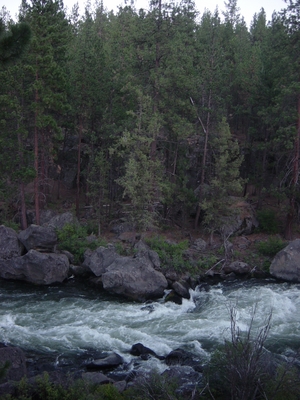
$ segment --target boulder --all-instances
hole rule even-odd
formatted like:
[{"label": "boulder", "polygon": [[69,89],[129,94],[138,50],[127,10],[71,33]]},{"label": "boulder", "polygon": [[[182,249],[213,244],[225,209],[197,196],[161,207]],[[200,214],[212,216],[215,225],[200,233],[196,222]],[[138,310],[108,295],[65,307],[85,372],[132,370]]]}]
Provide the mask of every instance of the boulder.
[{"label": "boulder", "polygon": [[248,202],[243,199],[239,198],[232,198],[232,208],[237,212],[229,217],[223,217],[223,227],[222,232],[225,236],[229,236],[234,234],[237,235],[242,235],[240,234],[248,235],[252,233],[254,229],[258,227],[258,222],[253,207]]},{"label": "boulder", "polygon": [[8,361],[10,365],[3,379],[6,381],[14,380],[12,381],[18,381],[27,375],[26,363],[25,354],[20,348],[8,346],[9,347],[4,347],[0,348],[0,366],[3,366],[4,363]]},{"label": "boulder", "polygon": [[173,302],[180,305],[182,304],[182,296],[178,295],[174,290],[171,290],[166,296],[164,300],[166,301],[164,302]]},{"label": "boulder", "polygon": [[165,358],[160,356],[159,356],[151,349],[147,347],[140,343],[137,343],[133,345],[130,351],[130,354],[134,356],[139,356],[144,360],[150,359],[148,358],[152,356],[161,360]]},{"label": "boulder", "polygon": [[191,249],[196,251],[196,252],[200,253],[206,250],[207,246],[207,242],[200,238],[199,238],[195,240],[191,246]]},{"label": "boulder", "polygon": [[139,260],[143,263],[149,266],[159,270],[160,268],[160,260],[157,252],[153,250],[151,250],[149,246],[144,242],[140,240],[134,245],[134,249],[136,252],[135,258]]},{"label": "boulder", "polygon": [[187,282],[182,280],[181,281],[177,281],[172,284],[172,287],[175,292],[180,296],[187,299],[190,299],[190,294],[189,290],[190,288]]},{"label": "boulder", "polygon": [[50,284],[64,281],[68,277],[69,267],[68,257],[62,254],[46,253],[41,253],[31,249],[26,255],[9,260],[0,260],[0,277],[4,279],[22,280],[28,282],[39,285],[48,285]]},{"label": "boulder", "polygon": [[247,264],[247,263],[239,261],[235,261],[227,265],[224,266],[223,271],[224,272],[227,274],[234,273],[238,275],[248,274],[250,273],[252,268]]},{"label": "boulder", "polygon": [[112,353],[103,358],[97,359],[96,359],[86,364],[87,369],[98,369],[96,370],[110,369],[115,368],[124,363],[124,361],[122,357],[116,353]]},{"label": "boulder", "polygon": [[103,288],[112,293],[124,296],[130,299],[140,301],[142,302],[149,299],[162,297],[168,285],[167,281],[163,274],[145,263],[141,260],[127,257],[118,257],[107,269],[105,273],[103,273],[102,278]]},{"label": "boulder", "polygon": [[57,243],[57,236],[53,228],[35,225],[30,225],[28,228],[20,232],[18,236],[19,239],[26,249],[28,251],[32,249],[40,251],[50,252],[54,250]]},{"label": "boulder", "polygon": [[12,259],[10,258],[21,256],[21,245],[18,239],[17,233],[12,229],[4,226],[5,225],[1,225],[0,228],[0,258],[5,260]]},{"label": "boulder", "polygon": [[203,370],[203,366],[201,362],[196,356],[189,352],[179,348],[179,349],[172,350],[165,358],[165,363],[169,366],[178,365],[185,366],[189,366],[193,368],[198,372],[202,372]]},{"label": "boulder", "polygon": [[110,231],[118,235],[119,235],[125,232],[133,232],[134,230],[134,226],[128,222],[121,221],[117,222],[114,221],[110,229]]},{"label": "boulder", "polygon": [[75,225],[79,225],[78,219],[70,212],[65,212],[65,213],[58,215],[54,216],[49,222],[45,225],[54,229],[60,230],[67,224]]},{"label": "boulder", "polygon": [[40,210],[40,225],[47,225],[47,224],[50,220],[56,216],[56,214],[54,210],[44,209],[46,210]]},{"label": "boulder", "polygon": [[117,254],[114,246],[110,244],[107,248],[100,246],[94,251],[89,249],[85,251],[84,256],[84,260],[82,266],[87,269],[93,272],[94,276],[101,276],[106,270],[108,266],[110,266],[119,255]]},{"label": "boulder", "polygon": [[284,249],[277,253],[272,262],[270,268],[270,274],[276,278],[288,281],[296,282],[300,282],[300,239],[296,239],[288,244]]},{"label": "boulder", "polygon": [[82,378],[83,380],[96,385],[100,385],[105,384],[114,383],[114,381],[105,375],[100,372],[85,372],[82,374]]},{"label": "boulder", "polygon": [[180,397],[185,398],[194,398],[195,388],[199,387],[204,386],[204,381],[202,373],[195,371],[192,367],[188,366],[171,366],[170,368],[163,372],[162,377],[168,382],[172,382],[176,383],[176,388],[177,386],[176,392]]}]

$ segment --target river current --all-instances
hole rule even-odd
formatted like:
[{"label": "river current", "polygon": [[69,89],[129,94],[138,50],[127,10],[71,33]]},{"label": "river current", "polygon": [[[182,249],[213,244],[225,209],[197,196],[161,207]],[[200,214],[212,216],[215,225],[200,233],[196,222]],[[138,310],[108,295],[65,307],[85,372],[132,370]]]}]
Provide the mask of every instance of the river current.
[{"label": "river current", "polygon": [[[212,350],[230,336],[230,308],[235,307],[238,327],[242,330],[246,330],[255,309],[253,333],[263,325],[267,317],[272,313],[271,328],[266,345],[272,352],[280,354],[289,354],[297,352],[300,347],[300,285],[270,281],[249,280],[223,283],[211,286],[199,287],[192,291],[190,300],[183,300],[182,305],[169,302],[165,303],[163,299],[147,304],[128,302],[104,294],[98,290],[72,281],[65,285],[45,287],[35,287],[31,285],[0,281],[0,342],[15,345],[29,351],[68,357],[83,355],[92,349],[100,351],[116,351],[129,363],[132,357],[129,352],[132,345],[139,342],[155,351],[159,355],[165,355],[177,348],[183,348],[197,354],[202,358],[208,356]],[[158,360],[151,361],[159,364]]]}]

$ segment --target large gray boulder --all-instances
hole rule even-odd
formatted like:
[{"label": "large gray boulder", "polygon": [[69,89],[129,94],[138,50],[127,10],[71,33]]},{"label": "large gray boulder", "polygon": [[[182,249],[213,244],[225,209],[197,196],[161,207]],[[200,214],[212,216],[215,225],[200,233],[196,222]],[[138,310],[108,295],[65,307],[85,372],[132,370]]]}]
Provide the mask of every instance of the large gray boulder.
[{"label": "large gray boulder", "polygon": [[275,277],[282,280],[296,282],[300,282],[300,239],[296,239],[288,244],[284,249],[277,253],[272,262],[270,268],[270,274]]},{"label": "large gray boulder", "polygon": [[106,248],[101,246],[94,251],[89,249],[85,251],[84,256],[84,260],[82,266],[86,269],[91,271],[97,277],[102,275],[106,270],[108,266],[110,266],[119,255],[117,254],[114,246],[110,245]]},{"label": "large gray boulder", "polygon": [[5,225],[1,225],[0,228],[0,258],[5,260],[20,256],[21,254],[21,245],[18,239],[17,233],[12,229],[4,226]]},{"label": "large gray boulder", "polygon": [[67,256],[62,254],[46,253],[41,253],[31,249],[26,255],[9,260],[0,260],[0,277],[4,279],[22,280],[28,282],[39,285],[50,285],[48,284],[63,282],[68,277],[69,267],[69,262]]},{"label": "large gray boulder", "polygon": [[25,247],[27,251],[32,249],[40,251],[50,252],[54,250],[57,243],[57,236],[54,229],[50,227],[46,227],[31,224],[28,228],[24,230],[19,233],[18,237],[20,241]]},{"label": "large gray boulder", "polygon": [[102,277],[103,288],[112,293],[124,296],[137,301],[144,301],[148,299],[158,298],[163,296],[164,292],[168,285],[167,281],[163,274],[150,266],[140,261],[142,260],[126,257],[119,257],[111,264],[103,274]]},{"label": "large gray boulder", "polygon": [[65,212],[65,213],[58,215],[54,216],[49,222],[45,225],[54,229],[61,230],[66,224],[75,225],[79,225],[78,219],[70,212]]},{"label": "large gray boulder", "polygon": [[223,218],[223,225],[222,232],[225,236],[236,235],[248,235],[252,233],[254,229],[258,227],[258,221],[254,210],[252,206],[246,201],[244,199],[232,197],[232,208],[233,212],[231,216]]}]

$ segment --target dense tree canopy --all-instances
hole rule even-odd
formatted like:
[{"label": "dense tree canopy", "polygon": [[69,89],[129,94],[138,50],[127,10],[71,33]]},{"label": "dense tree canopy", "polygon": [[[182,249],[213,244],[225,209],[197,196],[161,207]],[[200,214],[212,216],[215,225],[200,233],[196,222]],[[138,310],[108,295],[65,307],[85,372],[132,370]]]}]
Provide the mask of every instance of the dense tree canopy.
[{"label": "dense tree canopy", "polygon": [[[256,189],[258,208],[262,207],[267,192],[278,198],[278,207],[287,214],[285,234],[290,238],[297,211],[299,195],[300,89],[299,62],[299,2],[291,0],[281,14],[274,14],[268,23],[263,8],[254,15],[250,29],[246,25],[235,0],[225,3],[223,12],[205,12],[200,16],[192,0],[177,2],[150,1],[148,10],[137,10],[132,6],[120,7],[116,14],[106,12],[101,3],[88,3],[83,16],[78,15],[78,6],[67,17],[61,0],[23,0],[18,25],[1,20],[0,31],[1,90],[0,97],[1,151],[1,191],[3,210],[14,205],[16,215],[22,210],[22,222],[26,225],[26,208],[35,208],[35,217],[38,224],[40,209],[50,207],[54,195],[59,198],[64,187],[73,193],[72,201],[79,217],[83,208],[93,210],[100,226],[105,220],[117,217],[121,211],[138,227],[145,229],[164,220],[184,224],[188,217],[195,217],[195,226],[210,225],[210,230],[221,230],[220,222],[228,209],[228,198],[246,195],[250,186]],[[34,180],[34,196],[25,189]],[[25,47],[30,31],[32,37],[29,45]]]}]

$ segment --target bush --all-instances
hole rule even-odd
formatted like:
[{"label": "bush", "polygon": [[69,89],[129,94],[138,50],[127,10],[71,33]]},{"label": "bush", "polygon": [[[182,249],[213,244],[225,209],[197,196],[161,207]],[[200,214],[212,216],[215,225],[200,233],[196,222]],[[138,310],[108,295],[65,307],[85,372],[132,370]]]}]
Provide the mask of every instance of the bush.
[{"label": "bush", "polygon": [[157,236],[146,240],[146,243],[150,246],[152,250],[156,251],[158,254],[163,267],[171,267],[177,270],[185,269],[189,268],[189,264],[184,258],[184,252],[188,247],[188,240],[183,241],[179,243],[172,243],[165,241],[161,236]]},{"label": "bush", "polygon": [[267,362],[265,356],[264,345],[270,329],[271,313],[267,319],[263,327],[258,330],[256,337],[253,337],[253,326],[255,311],[253,314],[247,332],[242,332],[237,325],[236,316],[236,310],[232,307],[230,311],[231,321],[231,340],[226,340],[223,346],[213,354],[209,368],[208,373],[211,390],[217,395],[222,393],[223,399],[242,400],[251,400],[259,398],[258,394],[262,392],[268,369]]},{"label": "bush", "polygon": [[72,381],[68,376],[63,385],[51,382],[48,374],[44,372],[44,376],[38,377],[34,383],[29,383],[26,379],[22,379],[17,386],[16,393],[13,395],[8,395],[4,397],[0,397],[3,400],[11,400],[15,399],[22,400],[125,400],[126,397],[121,393],[111,384],[105,385],[98,385],[89,383],[83,380]]},{"label": "bush", "polygon": [[275,234],[279,232],[279,228],[278,223],[275,212],[272,210],[261,210],[257,212],[257,217],[259,224],[258,231],[263,232],[270,234]]},{"label": "bush", "polygon": [[81,226],[77,224],[66,224],[61,230],[57,231],[58,241],[58,245],[61,250],[66,250],[73,254],[75,263],[79,263],[83,261],[83,256],[86,249],[89,248],[93,250],[102,245],[106,245],[105,241],[97,240],[91,242],[87,240],[88,233],[86,227]]},{"label": "bush", "polygon": [[261,254],[265,256],[269,256],[273,257],[274,256],[287,245],[287,243],[279,238],[275,236],[274,236],[267,238],[267,241],[261,242],[257,245],[258,252]]},{"label": "bush", "polygon": [[236,400],[258,400],[262,399],[283,400],[297,400],[300,398],[299,371],[296,367],[296,359],[287,362],[282,359],[281,364],[265,349],[265,345],[271,326],[272,312],[267,316],[261,328],[258,328],[254,335],[254,326],[255,308],[254,310],[247,330],[243,332],[238,328],[236,317],[237,314],[235,309],[231,308],[230,312],[231,320],[231,339],[225,341],[224,345],[215,351],[206,370],[207,383],[205,389],[201,392],[206,392],[209,399]]}]

